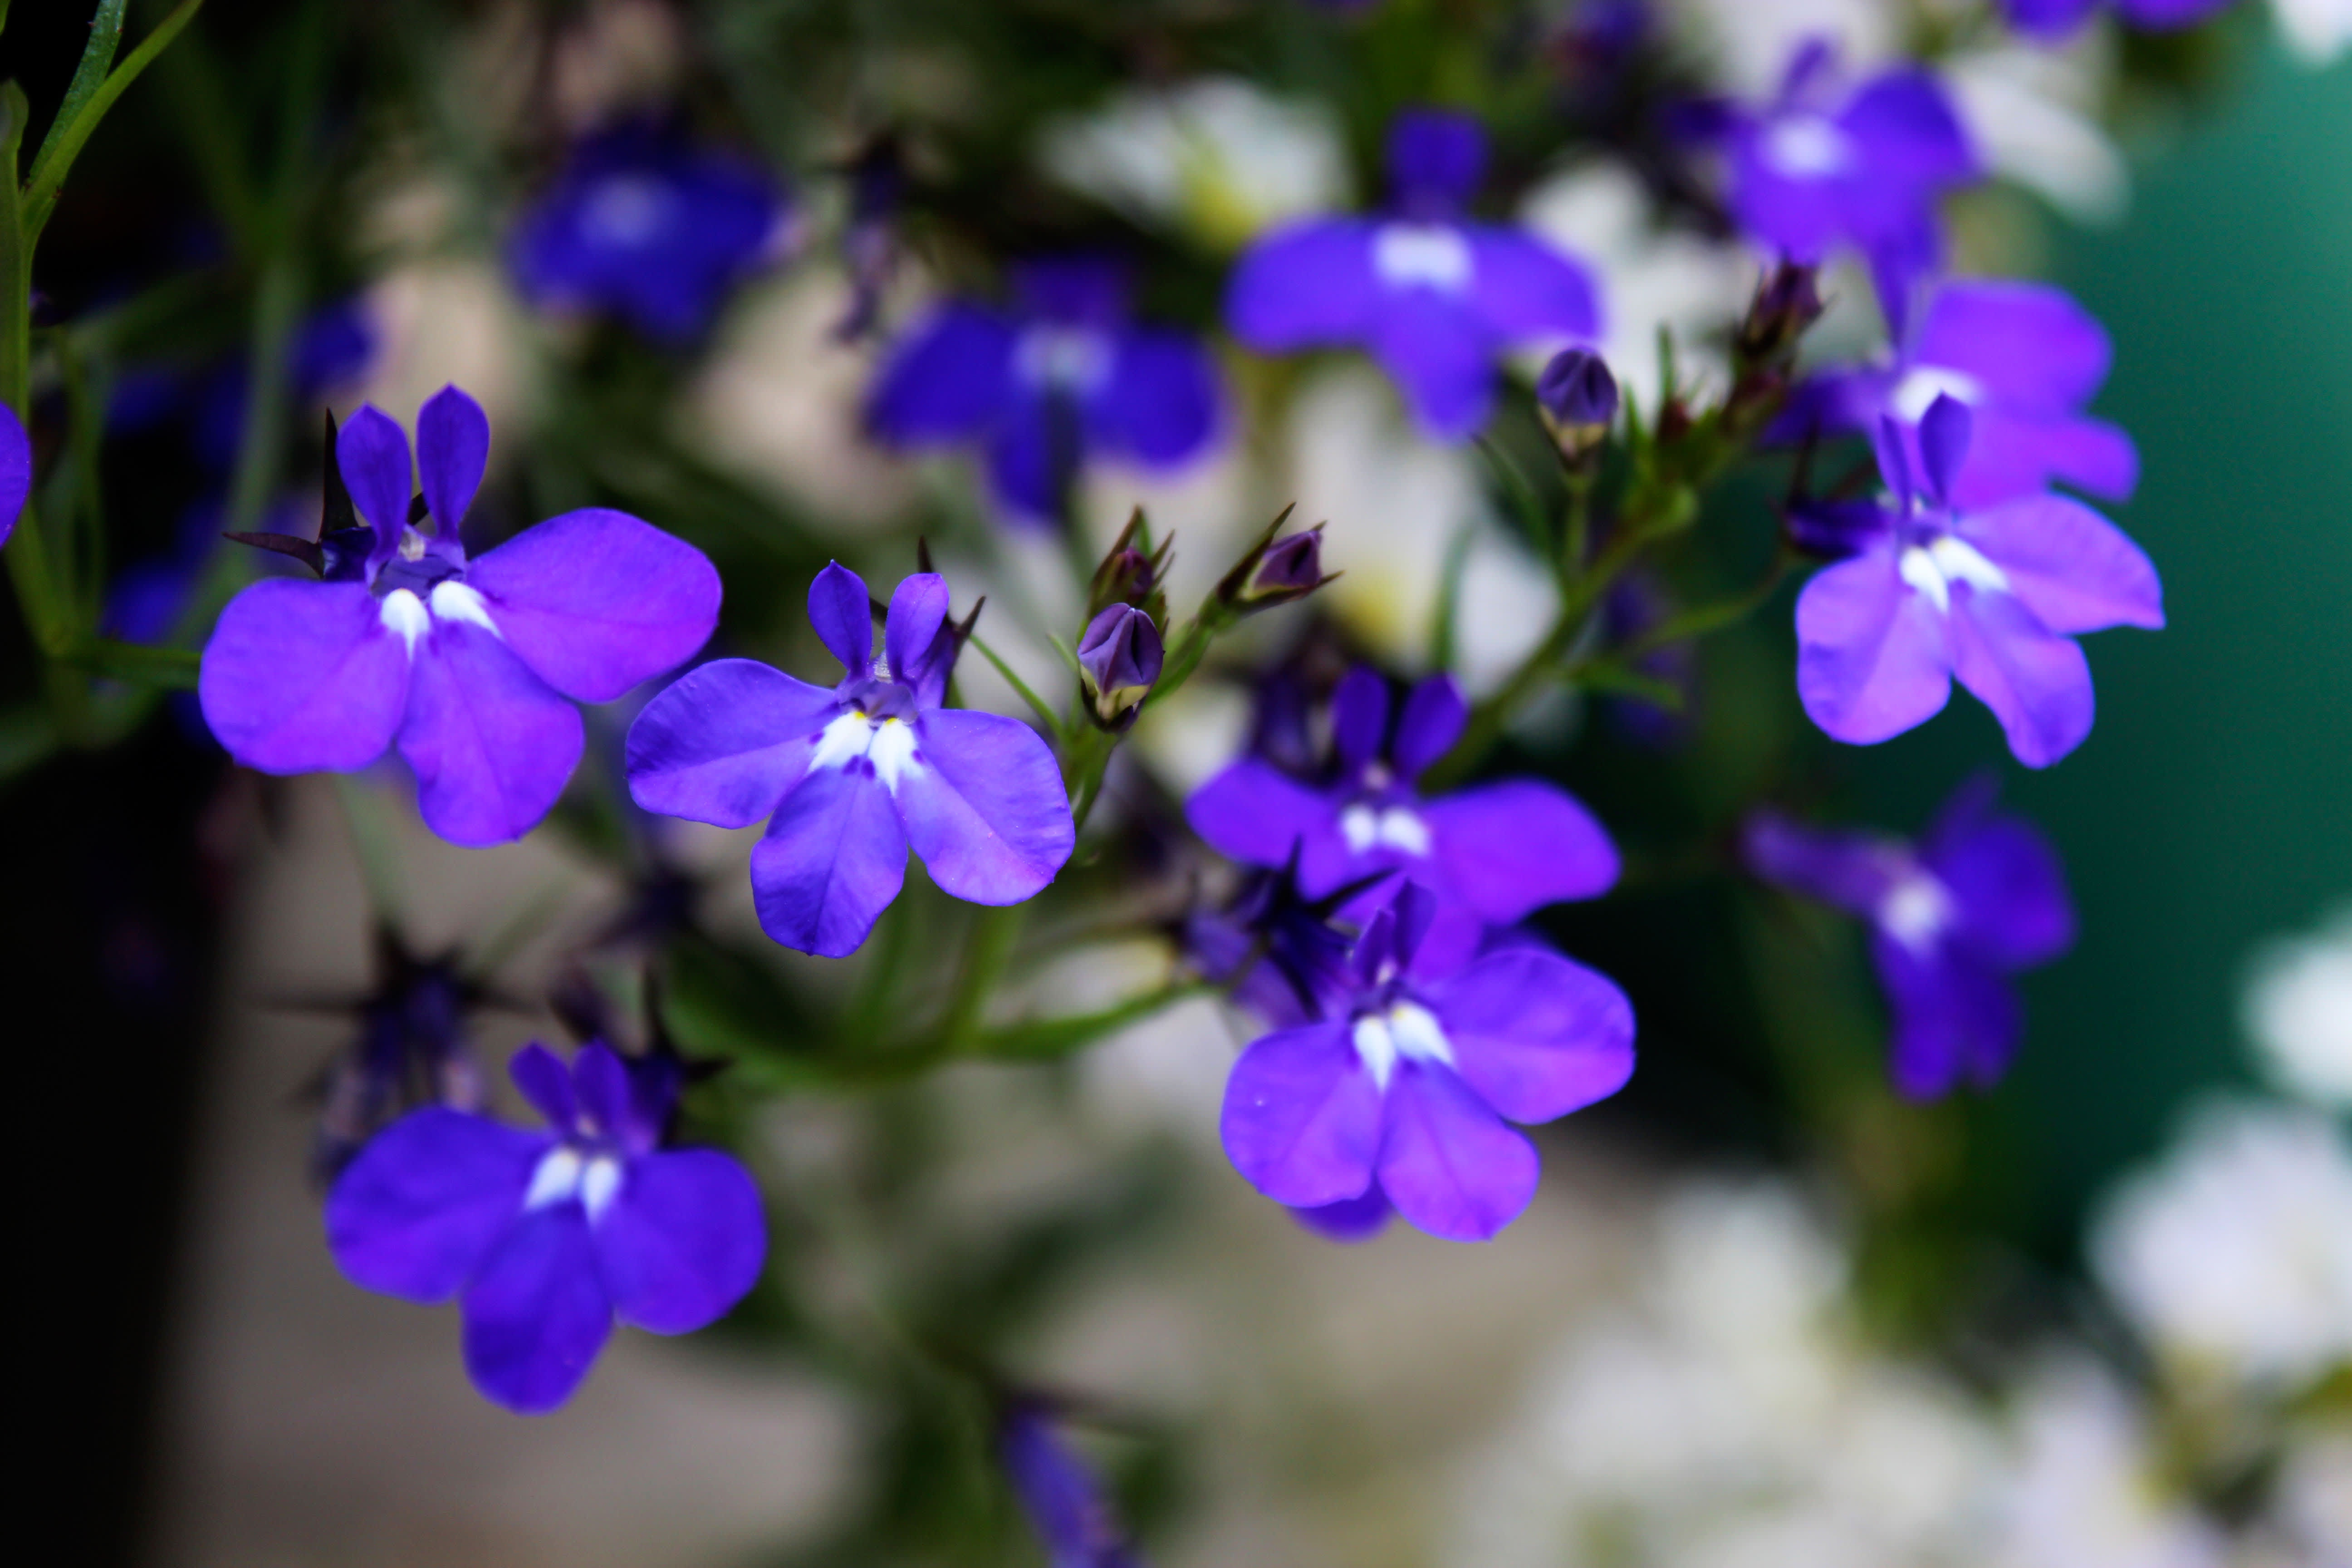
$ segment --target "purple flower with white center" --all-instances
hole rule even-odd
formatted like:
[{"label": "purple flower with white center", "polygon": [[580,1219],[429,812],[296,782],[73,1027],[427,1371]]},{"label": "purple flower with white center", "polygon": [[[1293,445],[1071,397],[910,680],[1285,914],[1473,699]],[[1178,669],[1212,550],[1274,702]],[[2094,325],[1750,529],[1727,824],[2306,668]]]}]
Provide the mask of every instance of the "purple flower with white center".
[{"label": "purple flower with white center", "polygon": [[362,1287],[424,1304],[460,1299],[467,1373],[486,1398],[523,1415],[552,1411],[572,1396],[618,1321],[664,1335],[694,1331],[725,1315],[757,1280],[767,1239],[758,1193],[745,1168],[722,1152],[662,1148],[677,1082],[659,1063],[629,1063],[598,1042],[582,1047],[569,1068],[544,1047],[528,1046],[509,1064],[514,1084],[548,1123],[543,1132],[442,1107],[417,1110],[384,1130],[348,1165],[330,1194],[325,1216],[330,1248],[345,1275]]},{"label": "purple flower with white center", "polygon": [[791,208],[784,195],[757,165],[729,153],[696,147],[646,123],[631,121],[581,142],[553,184],[524,214],[509,247],[509,266],[524,296],[551,308],[602,310],[621,316],[656,342],[682,344],[702,333],[732,285],[774,257],[789,239]]},{"label": "purple flower with white center", "polygon": [[1328,346],[1360,346],[1372,354],[1399,386],[1420,426],[1441,440],[1466,439],[1485,423],[1492,404],[1496,360],[1512,345],[1546,337],[1594,338],[1601,328],[1594,285],[1584,268],[1517,228],[1466,221],[1463,214],[1484,173],[1486,138],[1475,121],[1459,114],[1422,109],[1401,113],[1391,126],[1387,151],[1393,198],[1385,217],[1314,217],[1293,223],[1259,240],[1238,262],[1227,294],[1226,319],[1236,338],[1256,349],[1277,353]]},{"label": "purple flower with white center", "polygon": [[271,579],[247,587],[223,610],[204,654],[198,690],[207,724],[236,760],[268,773],[360,770],[394,743],[419,780],[419,808],[428,826],[452,843],[479,847],[527,833],[556,802],[583,749],[583,724],[574,702],[606,702],[691,657],[714,630],[721,595],[719,575],[702,552],[628,514],[589,508],[551,518],[470,561],[458,533],[486,468],[490,428],[478,404],[449,386],[424,405],[416,428],[425,513],[412,525],[410,447],[398,424],[366,405],[340,431],[334,462],[366,527],[332,532],[322,542],[325,581]]},{"label": "purple flower with white center", "polygon": [[1948,396],[1969,407],[1974,429],[1966,459],[1952,479],[1952,504],[1970,509],[2040,491],[2060,480],[2109,500],[2128,500],[2138,479],[2137,449],[2125,431],[2081,412],[2108,374],[2110,341],[2101,325],[2062,290],[2043,284],[2008,280],[1944,282],[1928,299],[1901,353],[1883,367],[1828,373],[1807,384],[1775,429],[1782,438],[1795,438],[1814,424],[1828,431],[1874,434],[1889,418],[1906,434],[1906,456],[1916,462],[1918,424],[1937,397]]},{"label": "purple flower with white center", "polygon": [[2060,760],[2088,735],[2095,706],[2089,670],[2075,635],[2126,625],[2155,629],[2164,626],[2160,583],[2148,559],[2105,518],[2078,501],[2051,493],[2020,498],[1979,510],[1956,509],[1948,499],[1969,445],[1969,412],[1957,401],[1940,396],[1926,412],[1917,433],[1927,496],[1915,496],[1899,432],[1883,424],[1876,445],[1894,501],[1825,506],[1795,520],[1801,542],[1848,556],[1808,582],[1796,605],[1799,690],[1808,714],[1832,738],[1855,744],[1876,743],[1916,726],[1944,708],[1954,676],[1994,711],[2019,762],[2037,769]]},{"label": "purple flower with white center", "polygon": [[1345,1235],[1377,1227],[1373,1192],[1418,1229],[1446,1239],[1486,1240],[1524,1210],[1538,1184],[1538,1158],[1532,1144],[1506,1122],[1548,1122],[1617,1092],[1633,1073],[1634,1024],[1629,1002],[1607,978],[1540,947],[1511,945],[1439,980],[1419,981],[1410,973],[1436,908],[1426,890],[1409,885],[1370,919],[1350,958],[1351,994],[1326,1018],[1265,1036],[1242,1054],[1227,1084],[1220,1130],[1234,1167],[1262,1193]]},{"label": "purple flower with white center", "polygon": [[1450,676],[1429,677],[1410,692],[1391,734],[1391,699],[1384,679],[1360,666],[1342,679],[1331,704],[1337,770],[1327,784],[1305,783],[1253,756],[1237,762],[1205,784],[1186,805],[1188,821],[1206,842],[1234,860],[1273,868],[1297,860],[1300,890],[1314,900],[1373,873],[1398,870],[1435,895],[1434,925],[1427,944],[1449,963],[1475,951],[1487,925],[1515,922],[1548,902],[1597,896],[1615,883],[1619,858],[1604,829],[1573,796],[1543,780],[1512,778],[1424,800],[1414,783],[1458,739],[1467,717],[1464,699]]},{"label": "purple flower with white center", "polygon": [[[2003,0],[2003,6],[2012,26],[2020,32],[2039,40],[2054,41],[2074,33],[2098,5],[2101,0]],[[2231,0],[2112,0],[2112,9],[2129,26],[2153,31],[2176,30],[2194,26],[2223,9]]]},{"label": "purple flower with white center", "polygon": [[32,455],[28,435],[12,407],[0,403],[0,545],[4,545],[11,534],[31,489]]},{"label": "purple flower with white center", "polygon": [[906,448],[975,443],[986,451],[993,493],[1017,520],[1051,521],[1087,457],[1120,458],[1153,470],[1178,467],[1205,451],[1220,424],[1222,392],[1215,365],[1200,342],[1184,333],[1134,325],[1128,320],[1127,288],[1119,268],[1097,258],[1069,258],[1029,262],[1014,271],[1017,307],[1010,313],[968,300],[950,300],[912,329],[896,348],[876,384],[866,417],[882,439]]},{"label": "purple flower with white center", "polygon": [[998,906],[1023,902],[1044,889],[1071,855],[1076,837],[1067,797],[1052,753],[1035,731],[1008,717],[941,706],[959,643],[943,578],[925,572],[900,583],[888,607],[880,658],[875,658],[868,590],[856,574],[833,563],[816,576],[808,597],[812,623],[846,673],[834,689],[813,686],[752,659],[718,659],[691,670],[649,702],[627,736],[630,794],[644,809],[735,829],[771,818],[750,863],[759,920],[773,941],[800,951],[835,958],[854,952],[899,890],[910,847],[941,890],[966,901]]},{"label": "purple flower with white center", "polygon": [[2012,1058],[2023,1027],[2011,974],[2059,957],[2074,941],[2074,919],[2058,858],[2042,837],[2021,818],[1993,815],[1990,783],[1964,785],[1918,845],[1874,834],[1811,829],[1766,812],[1748,823],[1743,846],[1748,866],[1759,876],[1869,921],[1873,959],[1892,1012],[1890,1073],[1896,1089],[1914,1100],[1939,1097],[1963,1080],[1983,1089],[1998,1079]]},{"label": "purple flower with white center", "polygon": [[1853,246],[1870,262],[1888,317],[1899,321],[1911,280],[1937,266],[1943,241],[1936,205],[1942,191],[1978,176],[1979,162],[1947,91],[1930,72],[1912,66],[1893,69],[1849,89],[1837,68],[1833,47],[1814,38],[1793,54],[1777,99],[1760,110],[1730,107],[1724,128],[1731,163],[1729,205],[1739,226],[1755,240],[1800,263],[1817,263],[1841,244]]},{"label": "purple flower with white center", "polygon": [[1098,1479],[1053,1428],[1051,1413],[1032,1400],[1015,1400],[999,1425],[998,1447],[1008,1480],[1046,1552],[1047,1568],[1137,1568],[1139,1561],[1118,1524]]}]

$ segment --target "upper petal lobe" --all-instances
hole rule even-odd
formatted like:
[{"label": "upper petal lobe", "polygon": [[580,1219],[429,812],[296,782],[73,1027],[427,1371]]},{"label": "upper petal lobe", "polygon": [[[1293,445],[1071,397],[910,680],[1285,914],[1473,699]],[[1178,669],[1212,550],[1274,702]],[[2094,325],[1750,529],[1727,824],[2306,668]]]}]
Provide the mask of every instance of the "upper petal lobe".
[{"label": "upper petal lobe", "polygon": [[631,515],[604,509],[585,509],[544,521],[474,561],[466,581],[488,600],[498,627],[513,652],[551,687],[580,701],[606,702],[695,655],[715,629],[721,595],[719,574],[702,552]]},{"label": "upper petal lobe", "polygon": [[403,639],[383,626],[380,604],[362,584],[271,579],[247,587],[222,611],[203,658],[198,693],[208,725],[237,761],[268,773],[355,770],[373,762],[388,747],[406,701],[411,672]]}]

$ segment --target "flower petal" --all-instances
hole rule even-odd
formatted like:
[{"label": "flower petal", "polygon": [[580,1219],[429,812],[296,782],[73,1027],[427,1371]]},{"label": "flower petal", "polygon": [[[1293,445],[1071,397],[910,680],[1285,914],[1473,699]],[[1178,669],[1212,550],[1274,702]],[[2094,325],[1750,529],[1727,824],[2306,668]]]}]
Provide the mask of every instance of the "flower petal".
[{"label": "flower petal", "polygon": [[567,1134],[575,1130],[578,1109],[572,1072],[563,1062],[544,1046],[533,1042],[516,1053],[509,1064],[509,1077],[517,1089],[555,1131]]},{"label": "flower petal", "polygon": [[658,1333],[684,1333],[704,1327],[730,1310],[755,1283],[766,1251],[766,1233],[757,1189],[739,1162],[713,1150],[686,1150],[652,1153],[628,1163],[612,1205],[592,1226],[597,1260],[605,1289],[622,1321]]},{"label": "flower petal", "polygon": [[1192,458],[1207,446],[1218,425],[1220,385],[1215,365],[1203,346],[1193,338],[1171,331],[1134,331],[1119,337],[1108,377],[1085,408],[1089,437],[1108,452],[1122,455],[1150,468],[1173,466]]},{"label": "flower petal", "polygon": [[1245,757],[1213,777],[1191,796],[1185,806],[1186,819],[1199,836],[1225,857],[1248,864],[1278,868],[1287,863],[1295,847],[1307,837],[1328,826],[1334,813],[1330,801],[1261,760]]},{"label": "flower petal", "polygon": [[486,468],[490,435],[488,417],[474,398],[453,385],[446,385],[424,404],[417,416],[417,462],[424,495],[444,538],[460,539],[460,525],[479,487]]},{"label": "flower petal", "polygon": [[1489,954],[1453,978],[1433,984],[1425,994],[1453,1050],[1460,1077],[1497,1113],[1516,1122],[1549,1121],[1611,1096],[1623,1087],[1634,1068],[1634,1020],[1630,1003],[1620,989],[1603,975],[1555,953],[1522,947]]},{"label": "flower petal", "polygon": [[1450,675],[1439,674],[1417,683],[1407,699],[1389,752],[1397,774],[1407,781],[1413,780],[1454,744],[1465,725],[1467,710],[1461,689]]},{"label": "flower petal", "polygon": [[273,773],[356,770],[374,761],[390,744],[406,702],[412,670],[403,640],[383,626],[381,605],[362,584],[270,578],[244,589],[223,609],[203,656],[197,691],[206,721],[226,749],[244,764]]},{"label": "flower petal", "polygon": [[1373,226],[1360,219],[1310,218],[1276,231],[1253,246],[1235,264],[1224,305],[1228,326],[1237,339],[1255,349],[1276,352],[1357,342],[1370,331],[1383,298],[1373,268]]},{"label": "flower petal", "polygon": [[1346,1024],[1324,1023],[1267,1035],[1244,1051],[1228,1079],[1221,1116],[1221,1137],[1235,1169],[1264,1194],[1293,1207],[1311,1207],[1358,1197],[1370,1186],[1380,1145],[1382,1096],[1354,1049]]},{"label": "flower petal", "polygon": [[1420,811],[1430,830],[1433,858],[1442,869],[1447,890],[1472,907],[1486,922],[1516,921],[1545,903],[1598,896],[1615,884],[1620,869],[1619,857],[1605,830],[1584,806],[1560,788],[1538,779],[1514,779],[1477,787],[1423,804]]},{"label": "flower petal", "polygon": [[1082,436],[1065,404],[1058,404],[1044,396],[1025,393],[1015,395],[990,440],[986,456],[992,493],[1015,522],[1050,523],[1062,500],[1062,489],[1075,465],[1084,458],[1076,438]]},{"label": "flower petal", "polygon": [[1447,441],[1466,439],[1485,423],[1492,403],[1496,345],[1478,317],[1463,302],[1433,289],[1416,288],[1393,291],[1382,305],[1370,344],[1375,357],[1397,384],[1416,421],[1431,437]]},{"label": "flower petal", "polygon": [[18,520],[31,488],[32,457],[28,436],[13,409],[0,403],[0,544],[5,544]]},{"label": "flower petal", "polygon": [[2126,625],[2158,630],[2165,625],[2160,582],[2151,562],[2137,545],[2098,512],[2069,498],[2046,494],[2019,499],[1962,519],[1955,530],[2000,569],[2015,595],[2049,631],[2069,636]]},{"label": "flower petal", "polygon": [[2025,414],[2053,416],[2073,414],[2091,398],[2108,374],[2113,353],[2106,330],[2064,291],[2046,284],[2011,280],[1971,279],[1945,282],[1928,304],[1909,358],[1912,363],[1958,372],[1984,391],[1986,403]]},{"label": "flower petal", "polygon": [[554,1144],[549,1137],[444,1107],[428,1107],[397,1120],[369,1142],[338,1177],[326,1200],[325,1225],[330,1250],[345,1275],[362,1287],[425,1304],[448,1300],[474,1275],[495,1244],[518,1219],[537,1161]]},{"label": "flower petal", "polygon": [[583,749],[583,729],[579,711],[521,663],[492,633],[473,623],[436,616],[416,651],[406,712],[398,735],[399,751],[419,777],[419,811],[434,832],[455,845],[481,846],[519,838],[539,822],[560,796]]},{"label": "flower petal", "polygon": [[836,696],[753,659],[714,660],[688,672],[651,700],[631,726],[626,743],[626,770],[632,798],[646,810],[731,828],[743,827],[766,816],[804,773],[825,724],[843,710]]},{"label": "flower petal", "polygon": [[1948,699],[1950,663],[1945,615],[1898,578],[1895,551],[1880,547],[1820,571],[1805,586],[1797,605],[1799,691],[1809,717],[1832,738],[1855,744],[1876,743],[1916,726],[1941,710]]},{"label": "flower petal", "polygon": [[903,885],[907,837],[888,793],[872,773],[840,766],[811,772],[782,799],[765,836],[752,851],[750,870],[761,929],[781,945],[822,956],[840,957],[855,952]]},{"label": "flower petal", "polygon": [[954,898],[988,905],[1018,904],[1047,886],[1073,852],[1075,834],[1069,802],[1052,752],[1034,731],[1009,717],[958,709],[938,709],[919,713],[913,721],[918,743],[913,762],[893,787],[908,841],[939,887]]},{"label": "flower petal", "polygon": [[557,516],[525,531],[472,562],[465,581],[488,601],[499,631],[515,655],[551,687],[580,701],[607,702],[694,656],[715,630],[722,594],[719,574],[702,552],[629,514],[604,509],[585,509]]},{"label": "flower petal", "polygon": [[940,631],[950,610],[950,594],[943,578],[936,573],[914,574],[902,580],[892,595],[886,619],[884,645],[892,679],[913,684],[931,656]]},{"label": "flower petal", "polygon": [[577,1201],[557,1202],[526,1214],[492,1253],[463,1300],[464,1355],[468,1375],[486,1398],[520,1414],[544,1414],[563,1405],[583,1381],[613,1329],[613,1310],[602,1283],[584,1212]]},{"label": "flower petal", "polygon": [[1328,1204],[1292,1209],[1293,1217],[1304,1227],[1332,1240],[1349,1244],[1370,1240],[1383,1231],[1395,1212],[1375,1180],[1361,1195]]},{"label": "flower petal", "polygon": [[1954,673],[2000,720],[2014,756],[2028,767],[2046,767],[2072,752],[2088,734],[2095,717],[2095,697],[2086,658],[2074,639],[2050,632],[2013,594],[1956,588],[1950,621]]},{"label": "flower petal", "polygon": [[1864,85],[1837,119],[1843,131],[1864,150],[1870,174],[1867,184],[1881,185],[1892,183],[1934,185],[1967,179],[1977,171],[1977,160],[1949,95],[1935,74],[1921,68],[1890,70]]},{"label": "flower petal", "polygon": [[1353,666],[1334,689],[1331,704],[1334,748],[1343,772],[1357,772],[1381,754],[1387,731],[1391,699],[1387,681],[1370,666]]},{"label": "flower petal", "polygon": [[1976,438],[1953,486],[1952,503],[1967,511],[2042,491],[2058,480],[2109,500],[2127,500],[2137,485],[2138,457],[2131,437],[2115,426],[2084,416],[2032,415],[1991,404],[1978,408]]},{"label": "flower petal", "polygon": [[1939,823],[1922,847],[1922,859],[1951,893],[1968,947],[2000,965],[2018,969],[2045,963],[2063,953],[2074,942],[2076,924],[2061,863],[2048,841],[2028,823],[2014,817],[1975,816],[1956,823]]},{"label": "flower petal", "polygon": [[337,461],[346,487],[362,517],[371,525],[376,537],[373,553],[378,559],[388,558],[404,527],[412,494],[410,453],[405,434],[397,423],[371,405],[363,405],[340,428],[337,438]]},{"label": "flower petal", "polygon": [[873,658],[872,601],[862,577],[836,562],[830,562],[813,580],[808,599],[808,614],[821,641],[853,678],[866,675]]},{"label": "flower petal", "polygon": [[1897,1091],[1913,1100],[1929,1100],[1948,1092],[1964,1078],[1980,1087],[1991,1084],[2006,1068],[2022,1035],[2022,1016],[2013,988],[2003,977],[1942,945],[1921,951],[1883,933],[1874,938],[1871,951],[1892,1012],[1889,1075]]},{"label": "flower petal", "polygon": [[978,436],[995,419],[1012,394],[1015,331],[997,313],[967,304],[950,302],[907,334],[881,373],[866,415],[870,426],[879,437],[911,447],[961,440]]},{"label": "flower petal", "polygon": [[1583,267],[1528,234],[1513,228],[1476,226],[1465,229],[1473,261],[1473,290],[1478,312],[1489,331],[1506,342],[1564,336],[1591,339],[1601,331],[1601,318],[1591,280]]},{"label": "flower petal", "polygon": [[1742,837],[1742,855],[1754,874],[1789,889],[1828,903],[1859,918],[1872,918],[1909,865],[1903,847],[1869,834],[1811,829],[1768,811],[1758,813],[1747,825]]},{"label": "flower petal", "polygon": [[1540,1174],[1537,1152],[1526,1138],[1511,1128],[1452,1070],[1437,1064],[1401,1060],[1387,1096],[1378,1174],[1389,1200],[1407,1221],[1427,1233],[1449,1240],[1489,1239],[1521,1213],[1533,1195]]}]

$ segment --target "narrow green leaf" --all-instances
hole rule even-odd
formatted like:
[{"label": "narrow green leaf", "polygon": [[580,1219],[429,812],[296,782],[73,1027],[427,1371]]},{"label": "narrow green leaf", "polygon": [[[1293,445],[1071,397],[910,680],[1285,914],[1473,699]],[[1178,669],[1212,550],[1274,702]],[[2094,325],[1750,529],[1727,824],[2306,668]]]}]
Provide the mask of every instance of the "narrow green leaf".
[{"label": "narrow green leaf", "polygon": [[78,119],[80,112],[101,88],[118,48],[128,0],[100,0],[89,26],[89,35],[76,70],[28,174],[28,183],[37,183],[60,145],[61,133]]},{"label": "narrow green leaf", "polygon": [[969,1054],[998,1060],[1039,1060],[1064,1056],[1081,1049],[1129,1025],[1140,1021],[1191,997],[1209,994],[1211,987],[1195,980],[1164,985],[1108,1007],[1087,1013],[1004,1026],[982,1032],[971,1043]]},{"label": "narrow green leaf", "polygon": [[1013,672],[1011,668],[984,641],[974,635],[968,638],[970,645],[976,647],[1029,707],[1058,746],[1064,736],[1063,727],[1055,713],[1034,691]]},{"label": "narrow green leaf", "polygon": [[69,662],[96,673],[137,684],[164,689],[194,689],[201,664],[200,656],[193,650],[100,638],[92,640],[74,654]]},{"label": "narrow green leaf", "polygon": [[56,204],[58,193],[75,159],[114,103],[199,11],[205,0],[184,0],[104,80],[68,122],[63,117],[44,146],[39,165],[25,190],[22,217],[25,249],[31,250]]}]

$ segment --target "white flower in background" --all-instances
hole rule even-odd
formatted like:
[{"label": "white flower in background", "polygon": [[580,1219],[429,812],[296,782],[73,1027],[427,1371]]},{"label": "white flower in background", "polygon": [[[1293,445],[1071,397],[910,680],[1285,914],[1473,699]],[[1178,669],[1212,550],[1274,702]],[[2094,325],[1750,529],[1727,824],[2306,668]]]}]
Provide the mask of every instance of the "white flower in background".
[{"label": "white flower in background", "polygon": [[1901,46],[1909,7],[1896,0],[1672,0],[1668,8],[1677,38],[1719,84],[1746,98],[1762,98],[1777,90],[1790,54],[1810,37],[1820,36],[1834,41],[1848,67],[1873,65],[1892,58]]},{"label": "white flower in background", "polygon": [[2084,27],[2062,48],[2010,40],[1950,56],[1941,68],[1971,139],[1993,171],[2042,196],[2073,218],[2109,222],[2120,216],[2129,202],[2129,171],[2121,153],[2099,123],[2097,114],[2114,75],[2114,36],[2111,28]]},{"label": "white flower in background", "polygon": [[1328,108],[1320,102],[1285,100],[1243,79],[1212,76],[1166,89],[1123,91],[1089,114],[1051,122],[1043,135],[1039,156],[1047,173],[1066,185],[1147,223],[1184,229],[1213,248],[1234,251],[1264,228],[1286,219],[1352,205],[1346,148]]},{"label": "white flower in background", "polygon": [[2307,1435],[2291,1445],[2284,1458],[2274,1489],[2279,1528],[2304,1554],[2302,1561],[2316,1568],[2336,1568],[2352,1562],[2352,1431],[2339,1426],[2334,1431]]},{"label": "white flower in background", "polygon": [[2112,1195],[2095,1222],[2091,1249],[2097,1274],[2118,1304],[2164,1357],[2181,1368],[2295,1388],[2352,1357],[2352,1144],[2341,1126],[2315,1111],[2262,1104],[2221,1104],[2205,1109],[2161,1164],[2129,1180]]},{"label": "white flower in background", "polygon": [[[1647,195],[1633,173],[1613,162],[1591,162],[1549,178],[1528,194],[1519,214],[1525,226],[1555,247],[1584,258],[1599,277],[1604,334],[1599,347],[1624,392],[1648,416],[1655,407],[1664,383],[1658,342],[1661,327],[1672,332],[1682,384],[1706,379],[1720,391],[1726,380],[1724,351],[1729,330],[1743,310],[1759,268],[1739,247],[1695,234],[1660,228],[1654,221]],[[1564,342],[1539,345],[1518,362],[1531,377]]]},{"label": "white flower in background", "polygon": [[2352,1109],[2352,908],[2346,908],[2317,932],[2276,942],[2259,953],[2243,1001],[2243,1019],[2269,1076],[2280,1088],[2323,1106]]},{"label": "white flower in background", "polygon": [[2352,0],[2273,0],[2273,7],[2279,27],[2292,49],[2310,67],[2326,66],[2352,45]]},{"label": "white flower in background", "polygon": [[2143,1414],[2101,1369],[2085,1360],[2071,1360],[2044,1368],[2023,1393],[2016,1415],[2017,1458],[2002,1485],[1997,1512],[2000,1549],[1990,1561],[2000,1568],[2217,1568],[2225,1561],[2221,1543],[2210,1528],[2161,1495],[2151,1469]]}]

